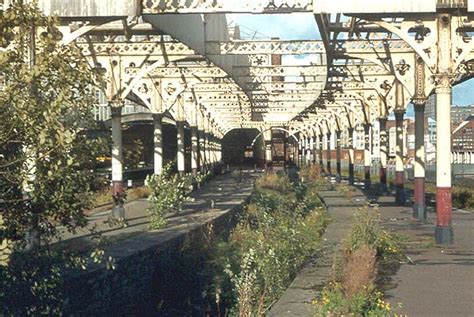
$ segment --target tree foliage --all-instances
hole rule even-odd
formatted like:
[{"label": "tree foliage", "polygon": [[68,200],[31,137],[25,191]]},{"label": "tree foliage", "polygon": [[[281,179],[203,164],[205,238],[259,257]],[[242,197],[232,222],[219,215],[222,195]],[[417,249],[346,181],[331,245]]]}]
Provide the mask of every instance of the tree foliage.
[{"label": "tree foliage", "polygon": [[[78,227],[85,227],[87,223],[84,211],[90,204],[90,184],[93,176],[91,171],[98,143],[87,136],[87,131],[93,124],[92,109],[97,78],[76,47],[62,45],[56,19],[44,16],[35,5],[14,3],[0,14],[0,73],[4,84],[0,92],[0,187],[0,299],[0,304],[6,313],[31,313],[48,312],[47,308],[40,306],[48,300],[41,301],[27,311],[8,311],[8,291],[17,283],[29,284],[28,276],[42,277],[35,274],[42,270],[33,264],[28,271],[17,269],[24,254],[16,251],[24,249],[32,223],[36,223],[43,247],[60,238],[62,231],[74,232]],[[42,247],[27,255],[31,257],[50,257],[49,249]],[[26,291],[31,296],[37,296],[39,292],[33,286]],[[33,46],[35,54],[31,54]]]}]

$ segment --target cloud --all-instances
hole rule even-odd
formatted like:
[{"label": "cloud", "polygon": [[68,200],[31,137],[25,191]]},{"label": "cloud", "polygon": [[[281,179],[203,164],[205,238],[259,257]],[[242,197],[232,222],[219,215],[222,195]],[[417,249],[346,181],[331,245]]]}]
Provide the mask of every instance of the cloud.
[{"label": "cloud", "polygon": [[244,38],[248,39],[253,37],[260,38],[264,37],[268,38],[273,37],[289,40],[320,39],[320,35],[313,14],[309,13],[293,13],[291,14],[277,14],[267,15],[245,14],[231,14],[227,15],[227,21],[235,23],[241,26],[241,32],[245,34]]}]

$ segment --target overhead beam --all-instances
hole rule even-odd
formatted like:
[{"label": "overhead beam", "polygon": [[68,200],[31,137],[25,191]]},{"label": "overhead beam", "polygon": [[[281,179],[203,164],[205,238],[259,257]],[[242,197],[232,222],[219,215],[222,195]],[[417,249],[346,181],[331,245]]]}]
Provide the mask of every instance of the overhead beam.
[{"label": "overhead beam", "polygon": [[[304,76],[309,77],[326,75],[326,66],[250,66],[233,66],[233,77],[238,77],[249,78],[249,82],[254,82],[259,77],[292,76],[299,77]],[[157,68],[150,72],[148,76],[157,77],[173,77],[180,78],[184,76],[187,77],[201,78],[210,77],[225,77],[229,75],[218,67],[210,66],[209,67],[201,66],[181,65],[178,67],[174,67],[172,65],[165,67]],[[134,67],[126,67],[126,74],[135,74],[139,72],[140,68]]]},{"label": "overhead beam", "polygon": [[142,42],[95,42],[89,43],[79,42],[75,44],[80,48],[83,55],[88,56],[92,55],[99,56],[109,56],[113,55],[128,56],[155,56],[159,57],[166,56],[183,56],[196,55],[197,53],[182,43],[166,41],[154,41],[150,42],[144,41]]},{"label": "overhead beam", "polygon": [[[316,93],[300,94],[299,93],[289,94],[277,94],[273,95],[265,94],[255,94],[251,96],[252,100],[255,102],[293,102],[297,101],[306,102],[315,100],[319,96],[320,92]],[[207,95],[200,95],[198,98],[199,102],[223,102],[234,101],[236,102],[243,99],[245,95],[231,94],[211,94]]]},{"label": "overhead beam", "polygon": [[256,77],[279,76],[317,76],[326,75],[327,66],[279,66],[255,66],[251,67],[241,66],[233,66],[233,75],[237,77]]},{"label": "overhead beam", "polygon": [[331,41],[332,49],[333,53],[337,57],[341,55],[344,56],[344,54],[382,54],[384,55],[400,53],[407,53],[414,52],[413,48],[409,44],[402,40],[394,39],[380,39],[376,40],[343,40]]},{"label": "overhead beam", "polygon": [[312,0],[302,0],[298,1],[286,0],[242,0],[237,2],[225,0],[176,0],[172,1],[164,0],[142,0],[142,14],[178,13],[196,13],[200,14],[213,13],[262,13],[271,14],[297,12],[313,12]]},{"label": "overhead beam", "polygon": [[232,41],[221,42],[213,41],[206,42],[207,54],[229,54],[238,55],[261,54],[277,54],[288,55],[311,54],[323,54],[326,52],[322,41],[314,40],[237,40]]},{"label": "overhead beam", "polygon": [[[323,42],[316,40],[291,40],[287,41],[281,40],[237,40],[223,42],[211,41],[206,43],[206,55],[265,55],[272,54],[291,55],[322,54],[326,53]],[[139,55],[156,55],[160,56],[171,55],[197,55],[196,52],[178,41],[160,40],[117,42],[92,42],[92,44],[81,42],[77,43],[78,47],[82,49],[84,55],[89,55],[92,53],[100,55],[117,54],[134,56]],[[331,41],[333,51],[336,56],[347,54],[399,53],[406,53],[414,51],[409,44],[401,40],[345,40]]]},{"label": "overhead beam", "polygon": [[[202,101],[206,106],[213,107],[220,107],[222,108],[227,107],[231,108],[242,107],[253,107],[258,106],[259,103],[251,103],[247,101],[238,102],[238,101],[225,100],[219,101],[221,100],[214,100],[210,101],[208,100],[206,101]],[[292,101],[280,101],[272,102],[271,107],[286,107],[289,109],[295,108],[302,109],[310,105],[306,99],[306,101],[298,100]],[[268,107],[268,105],[265,106]]]}]

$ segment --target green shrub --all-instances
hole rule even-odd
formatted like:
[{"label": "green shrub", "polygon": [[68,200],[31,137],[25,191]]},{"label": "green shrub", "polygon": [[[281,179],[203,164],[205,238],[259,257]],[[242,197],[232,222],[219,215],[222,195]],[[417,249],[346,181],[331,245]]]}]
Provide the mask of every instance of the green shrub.
[{"label": "green shrub", "polygon": [[157,175],[150,175],[145,179],[146,188],[139,189],[132,191],[135,196],[139,198],[143,198],[147,197],[150,204],[147,210],[150,215],[150,229],[159,229],[164,227],[166,223],[165,215],[169,212],[179,212],[186,198],[193,190],[195,186],[199,187],[203,183],[207,181],[211,176],[211,172],[192,174],[186,174],[182,176],[172,173],[174,162],[170,162],[163,167],[161,174]]},{"label": "green shrub", "polygon": [[[232,285],[225,292],[227,299],[227,303],[232,303],[233,309],[231,315],[248,316],[261,316],[265,314],[268,308],[283,292],[306,260],[317,251],[320,245],[320,237],[327,223],[327,218],[315,190],[309,187],[291,183],[286,175],[267,173],[256,181],[256,190],[251,200],[242,213],[238,224],[231,234],[227,242],[220,243],[216,255],[222,265],[225,275],[217,274],[215,289],[223,292],[226,288],[221,285]],[[223,298],[220,293],[217,297]],[[226,280],[231,282],[226,284]]]},{"label": "green shrub", "polygon": [[389,255],[398,254],[400,250],[397,242],[393,236],[381,228],[380,223],[380,213],[376,210],[369,210],[368,207],[363,207],[358,210],[354,217],[355,220],[350,233],[346,240],[344,242],[345,247],[350,251],[353,251],[365,245],[373,247],[376,249],[378,257],[384,257]]},{"label": "green shrub", "polygon": [[474,208],[474,192],[472,189],[464,188],[461,189],[456,187],[453,187],[453,191],[452,195],[453,205],[455,208],[473,210]]},{"label": "green shrub", "polygon": [[147,209],[150,215],[150,229],[158,229],[164,227],[167,223],[165,218],[166,212],[180,211],[185,197],[185,191],[186,183],[176,174],[172,174],[172,164],[166,164],[160,175],[149,175],[145,181],[151,192],[148,199],[150,203],[148,209]]},{"label": "green shrub", "polygon": [[374,289],[366,290],[356,294],[349,298],[345,294],[342,284],[338,283],[331,283],[323,289],[321,300],[312,300],[312,304],[316,306],[316,311],[315,315],[319,317],[336,316],[356,316],[379,317],[385,317],[394,316],[394,312],[393,309],[389,303],[383,300],[383,293]]}]

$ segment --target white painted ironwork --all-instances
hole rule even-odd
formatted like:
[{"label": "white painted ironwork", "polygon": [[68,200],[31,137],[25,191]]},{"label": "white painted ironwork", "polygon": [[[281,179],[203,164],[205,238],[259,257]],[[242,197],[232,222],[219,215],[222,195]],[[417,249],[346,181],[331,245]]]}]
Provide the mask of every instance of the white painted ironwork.
[{"label": "white painted ironwork", "polygon": [[358,13],[362,14],[375,13],[383,14],[384,13],[409,13],[432,12],[436,12],[437,0],[403,0],[391,1],[369,0],[322,0],[314,0],[314,13]]},{"label": "white painted ironwork", "polygon": [[327,68],[326,66],[255,66],[251,67],[241,66],[233,66],[233,75],[236,77],[256,77],[279,76],[321,76],[326,74]]},{"label": "white painted ironwork", "polygon": [[252,54],[283,54],[287,55],[294,54],[325,54],[325,49],[322,41],[310,40],[303,41],[301,40],[286,41],[278,40],[254,40],[250,41],[242,40],[233,40],[235,41],[223,42],[216,42],[208,41],[206,54],[241,54],[245,55]]},{"label": "white painted ironwork", "polygon": [[312,0],[176,0],[172,1],[166,0],[142,0],[143,14],[171,13],[277,13],[300,12],[313,12]]},{"label": "white painted ironwork", "polygon": [[93,43],[77,43],[77,45],[85,56],[93,55],[98,56],[108,56],[112,55],[131,56],[151,56],[156,55],[160,56],[169,55],[182,55],[180,56],[196,55],[196,52],[180,42],[157,42],[159,41],[151,42],[144,41],[142,42],[117,42],[109,43],[105,42]]}]

